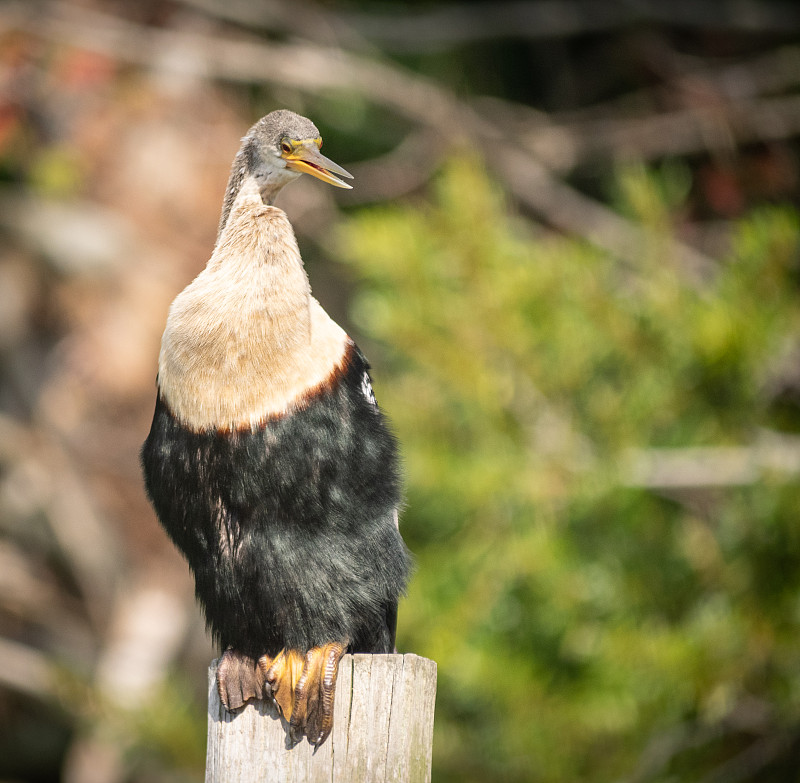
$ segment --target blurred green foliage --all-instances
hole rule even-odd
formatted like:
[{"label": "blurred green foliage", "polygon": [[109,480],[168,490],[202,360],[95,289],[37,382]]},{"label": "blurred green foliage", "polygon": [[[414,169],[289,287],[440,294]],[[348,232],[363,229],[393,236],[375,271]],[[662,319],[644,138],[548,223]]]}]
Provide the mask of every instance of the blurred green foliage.
[{"label": "blurred green foliage", "polygon": [[[800,487],[792,471],[756,471],[753,481],[659,492],[632,480],[632,451],[707,446],[751,446],[764,431],[800,429],[800,396],[777,392],[792,382],[791,356],[800,356],[800,223],[794,209],[764,206],[738,223],[712,277],[700,284],[677,265],[674,243],[690,177],[678,166],[624,168],[617,177],[615,207],[642,226],[648,237],[637,264],[629,266],[575,239],[539,232],[514,215],[475,157],[455,158],[441,171],[429,202],[370,208],[351,216],[341,232],[340,254],[360,281],[351,314],[362,337],[377,342],[376,393],[401,439],[409,486],[402,528],[419,566],[401,612],[399,646],[439,662],[434,781],[591,781],[697,779],[722,771],[758,739],[788,736],[800,721],[800,648],[796,635],[800,613]],[[758,780],[785,780],[786,743],[777,741],[758,757]]]}]

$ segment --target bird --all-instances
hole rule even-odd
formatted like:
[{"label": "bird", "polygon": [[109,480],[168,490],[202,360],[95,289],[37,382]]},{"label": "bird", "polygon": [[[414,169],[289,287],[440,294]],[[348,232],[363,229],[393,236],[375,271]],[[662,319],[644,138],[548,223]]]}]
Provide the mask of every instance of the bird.
[{"label": "bird", "polygon": [[398,604],[407,587],[412,560],[397,523],[403,495],[397,439],[376,401],[368,361],[351,337],[331,318],[313,296],[291,223],[274,201],[283,187],[305,174],[342,189],[353,176],[321,153],[322,138],[314,122],[284,108],[263,116],[246,133],[231,168],[214,247],[206,266],[171,303],[159,352],[155,412],[140,455],[146,491],[163,528],[187,560],[207,627],[220,650],[216,683],[223,706],[232,713],[253,699],[272,699],[286,722],[291,740],[322,744],[332,731],[336,678],[341,657],[346,653],[394,653]]}]

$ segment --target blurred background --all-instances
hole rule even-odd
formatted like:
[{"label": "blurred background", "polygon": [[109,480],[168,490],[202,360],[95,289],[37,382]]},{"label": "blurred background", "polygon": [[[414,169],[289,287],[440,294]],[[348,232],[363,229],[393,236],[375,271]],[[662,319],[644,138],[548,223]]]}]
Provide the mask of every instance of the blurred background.
[{"label": "blurred background", "polygon": [[377,396],[402,442],[408,494],[401,525],[418,567],[400,615],[398,649],[434,658],[440,666],[433,776],[438,783],[590,781],[600,783],[791,781],[800,779],[800,246],[798,155],[800,136],[800,5],[790,0],[438,2],[403,3],[330,0],[68,0],[0,2],[0,782],[153,783],[203,780],[207,666],[214,654],[194,603],[190,573],[159,527],[144,495],[136,457],[153,413],[158,346],[170,301],[210,256],[230,162],[251,122],[279,107],[312,117],[324,136],[326,154],[356,175],[347,193],[305,177],[279,196],[296,229],[315,294],[371,357]]}]

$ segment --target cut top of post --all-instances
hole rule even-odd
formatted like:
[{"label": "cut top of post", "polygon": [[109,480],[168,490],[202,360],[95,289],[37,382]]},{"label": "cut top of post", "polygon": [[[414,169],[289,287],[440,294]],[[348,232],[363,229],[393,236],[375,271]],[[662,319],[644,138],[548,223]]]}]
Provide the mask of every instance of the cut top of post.
[{"label": "cut top of post", "polygon": [[437,668],[435,662],[413,654],[375,655],[345,655],[340,662],[337,682],[333,732],[317,750],[305,739],[292,746],[288,738],[288,727],[272,702],[267,700],[255,702],[234,713],[227,712],[220,702],[216,684],[216,660],[209,669],[208,741],[206,767],[206,783],[387,783],[429,783],[431,775],[432,740]]}]

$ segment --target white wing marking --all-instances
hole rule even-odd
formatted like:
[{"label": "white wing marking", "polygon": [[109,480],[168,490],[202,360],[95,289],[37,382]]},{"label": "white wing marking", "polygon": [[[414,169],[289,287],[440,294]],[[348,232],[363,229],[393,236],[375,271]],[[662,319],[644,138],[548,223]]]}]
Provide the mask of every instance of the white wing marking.
[{"label": "white wing marking", "polygon": [[367,400],[377,409],[377,403],[368,373],[365,371],[362,377],[361,390]]}]

